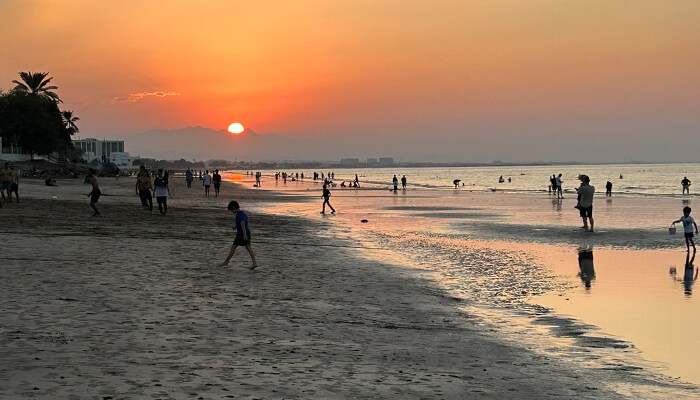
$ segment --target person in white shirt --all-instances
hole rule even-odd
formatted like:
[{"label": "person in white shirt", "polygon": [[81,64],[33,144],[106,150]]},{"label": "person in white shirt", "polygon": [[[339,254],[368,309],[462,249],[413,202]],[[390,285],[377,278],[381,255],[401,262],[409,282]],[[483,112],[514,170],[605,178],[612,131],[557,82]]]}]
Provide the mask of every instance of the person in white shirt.
[{"label": "person in white shirt", "polygon": [[683,222],[685,240],[686,242],[687,252],[692,244],[694,254],[696,249],[693,239],[694,236],[693,231],[693,226],[695,234],[698,234],[698,229],[697,225],[694,220],[690,215],[692,209],[687,206],[683,208],[683,216],[677,220],[672,222],[674,224],[679,222]]},{"label": "person in white shirt", "polygon": [[155,194],[159,209],[161,215],[166,215],[167,211],[167,197],[170,193],[168,185],[168,180],[164,177],[162,168],[157,170],[157,176],[154,180]]},{"label": "person in white shirt", "polygon": [[211,177],[208,170],[206,170],[206,171],[202,178],[203,182],[203,185],[205,189],[205,196],[208,197],[209,197],[209,193],[211,184]]}]

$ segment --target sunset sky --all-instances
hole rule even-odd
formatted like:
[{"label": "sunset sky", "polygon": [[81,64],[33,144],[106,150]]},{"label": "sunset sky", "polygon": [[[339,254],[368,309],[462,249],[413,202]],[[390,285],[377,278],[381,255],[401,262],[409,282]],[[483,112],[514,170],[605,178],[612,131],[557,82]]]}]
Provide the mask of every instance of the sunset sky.
[{"label": "sunset sky", "polygon": [[81,137],[125,136],[151,129],[176,129],[195,125],[221,130],[238,121],[262,134],[271,133],[292,138],[312,138],[329,143],[329,156],[338,154],[336,147],[347,148],[346,157],[388,156],[417,161],[567,161],[700,161],[700,1],[495,0],[473,1],[422,0],[180,1],[51,1],[3,0],[0,4],[0,89],[9,90],[19,71],[49,71],[67,108],[80,117]]}]

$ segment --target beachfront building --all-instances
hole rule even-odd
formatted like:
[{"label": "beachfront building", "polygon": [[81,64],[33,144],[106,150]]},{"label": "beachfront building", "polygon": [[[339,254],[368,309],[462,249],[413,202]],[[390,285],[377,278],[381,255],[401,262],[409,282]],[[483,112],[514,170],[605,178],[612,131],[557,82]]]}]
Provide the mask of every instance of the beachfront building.
[{"label": "beachfront building", "polygon": [[340,163],[342,167],[355,167],[359,165],[359,158],[341,158]]},{"label": "beachfront building", "polygon": [[129,153],[124,151],[124,140],[100,140],[92,138],[87,138],[85,139],[77,139],[73,140],[74,146],[84,152],[84,158],[88,161],[96,160],[102,162],[110,161],[118,166],[132,166],[132,158]]},{"label": "beachfront building", "polygon": [[377,158],[367,158],[366,161],[367,166],[368,166],[372,167],[377,165],[378,163],[378,162]]},{"label": "beachfront building", "polygon": [[379,165],[382,166],[393,166],[394,164],[394,159],[391,157],[380,157],[378,160]]}]

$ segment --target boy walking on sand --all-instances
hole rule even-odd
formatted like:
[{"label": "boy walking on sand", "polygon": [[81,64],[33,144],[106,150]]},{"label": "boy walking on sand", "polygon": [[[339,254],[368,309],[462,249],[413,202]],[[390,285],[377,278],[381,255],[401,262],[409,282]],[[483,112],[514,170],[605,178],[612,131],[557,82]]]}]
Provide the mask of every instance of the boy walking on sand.
[{"label": "boy walking on sand", "polygon": [[693,227],[695,228],[694,230],[695,234],[698,234],[698,228],[696,223],[690,215],[691,211],[691,208],[687,206],[683,208],[683,216],[679,220],[673,221],[673,224],[680,222],[683,223],[685,239],[688,251],[689,251],[691,244],[695,253],[696,249],[693,239],[694,236],[693,231]]},{"label": "boy walking on sand", "polygon": [[321,214],[325,214],[325,208],[327,204],[330,209],[331,209],[331,213],[335,213],[335,209],[332,206],[329,201],[331,194],[330,190],[328,188],[326,183],[324,183],[322,196],[324,200],[323,202]]},{"label": "boy walking on sand", "polygon": [[235,215],[235,223],[236,235],[229,253],[224,262],[218,265],[222,267],[228,265],[230,260],[235,253],[236,248],[239,246],[244,246],[250,255],[253,263],[250,269],[254,269],[258,267],[255,256],[250,244],[251,238],[251,234],[248,225],[247,215],[242,211],[240,209],[239,203],[236,201],[230,201],[227,208],[231,212]]}]

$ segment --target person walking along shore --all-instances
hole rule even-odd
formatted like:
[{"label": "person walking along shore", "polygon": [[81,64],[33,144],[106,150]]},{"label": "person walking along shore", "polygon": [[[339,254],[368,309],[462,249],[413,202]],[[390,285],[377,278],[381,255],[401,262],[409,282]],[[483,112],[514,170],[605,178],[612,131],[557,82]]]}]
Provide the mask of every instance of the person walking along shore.
[{"label": "person walking along shore", "polygon": [[224,261],[218,266],[222,267],[228,265],[238,246],[245,246],[251,258],[252,262],[251,270],[258,267],[255,256],[255,254],[251,246],[251,233],[248,224],[248,219],[246,213],[241,210],[238,202],[234,200],[235,201],[230,201],[227,207],[228,211],[235,215],[235,225],[236,235],[229,253]]}]

